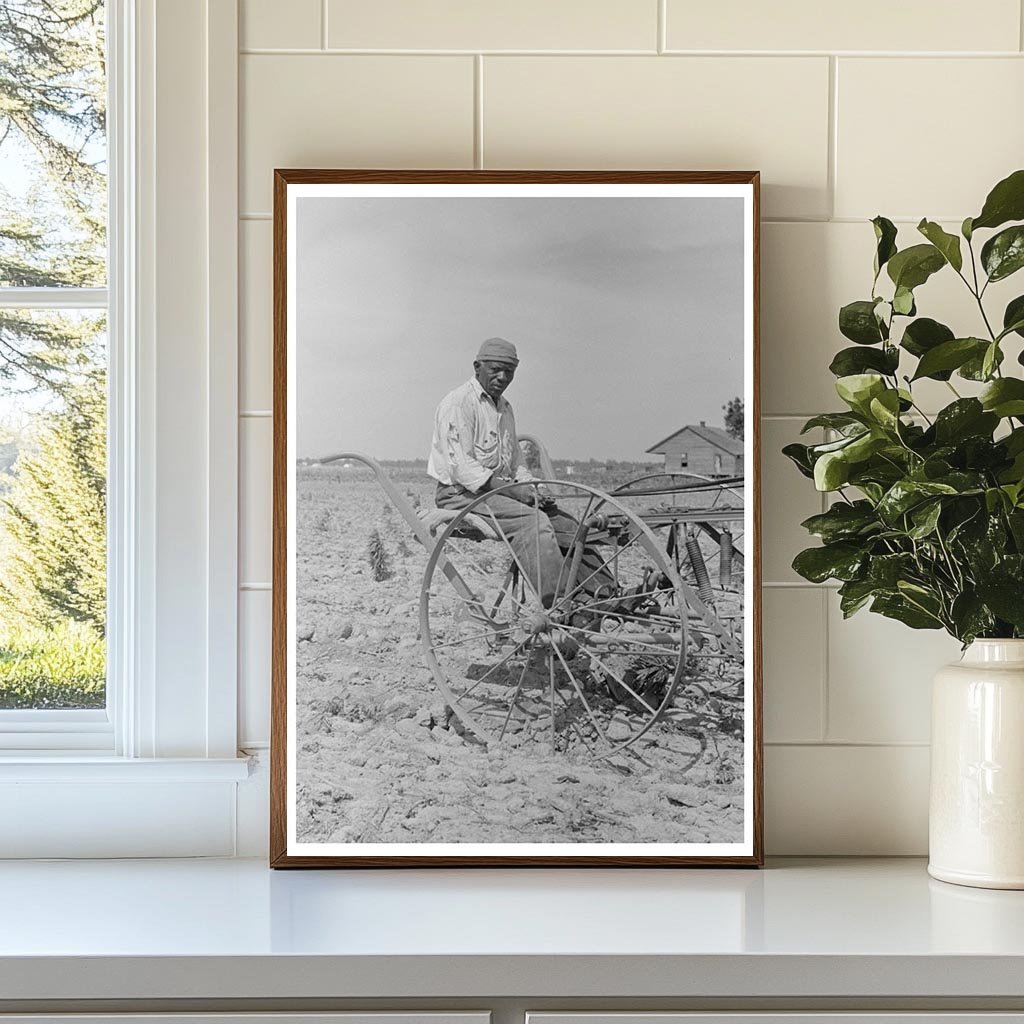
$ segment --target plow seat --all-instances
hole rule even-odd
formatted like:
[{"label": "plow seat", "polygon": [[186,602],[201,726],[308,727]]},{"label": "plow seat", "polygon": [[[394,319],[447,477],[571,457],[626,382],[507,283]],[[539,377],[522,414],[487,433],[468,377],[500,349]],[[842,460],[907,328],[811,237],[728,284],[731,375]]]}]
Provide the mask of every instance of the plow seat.
[{"label": "plow seat", "polygon": [[[486,520],[470,512],[454,535],[475,540],[501,540],[500,536]],[[454,518],[460,513],[456,510],[435,508],[420,508],[416,514],[433,537],[437,538]]]}]

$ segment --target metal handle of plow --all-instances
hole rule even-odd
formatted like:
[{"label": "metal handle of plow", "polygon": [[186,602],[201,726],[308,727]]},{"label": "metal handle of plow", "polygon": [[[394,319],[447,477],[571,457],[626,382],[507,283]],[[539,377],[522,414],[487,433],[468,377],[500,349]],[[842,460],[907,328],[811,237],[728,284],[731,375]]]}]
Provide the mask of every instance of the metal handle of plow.
[{"label": "metal handle of plow", "polygon": [[720,554],[719,577],[721,587],[726,590],[732,586],[733,538],[732,531],[722,530],[720,537]]},{"label": "metal handle of plow", "polygon": [[687,537],[685,545],[690,563],[693,569],[696,581],[698,594],[703,602],[709,605],[713,603],[713,594],[710,582],[710,577],[696,535],[690,532]]}]

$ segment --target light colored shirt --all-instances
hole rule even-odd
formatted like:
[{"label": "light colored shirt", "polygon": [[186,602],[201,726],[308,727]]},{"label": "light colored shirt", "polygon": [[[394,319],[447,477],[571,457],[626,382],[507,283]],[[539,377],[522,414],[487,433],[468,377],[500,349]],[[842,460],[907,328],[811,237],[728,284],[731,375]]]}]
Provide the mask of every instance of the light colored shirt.
[{"label": "light colored shirt", "polygon": [[436,410],[431,450],[427,470],[429,475],[442,484],[461,486],[472,492],[478,492],[492,475],[509,480],[523,481],[534,479],[523,462],[519,447],[512,407],[503,396],[495,402],[474,377],[445,396]]}]

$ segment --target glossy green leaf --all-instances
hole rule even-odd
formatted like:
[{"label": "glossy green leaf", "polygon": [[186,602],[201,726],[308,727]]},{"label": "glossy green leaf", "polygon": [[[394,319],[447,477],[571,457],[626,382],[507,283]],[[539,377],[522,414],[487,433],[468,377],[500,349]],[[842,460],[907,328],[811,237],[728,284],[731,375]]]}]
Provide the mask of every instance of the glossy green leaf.
[{"label": "glossy green leaf", "polygon": [[942,254],[931,244],[919,244],[897,252],[888,262],[886,269],[890,278],[896,286],[912,290],[926,282],[930,276],[945,266],[946,261]]},{"label": "glossy green leaf", "polygon": [[876,374],[867,373],[852,375],[840,378],[835,383],[836,390],[840,398],[848,404],[856,411],[864,413],[867,409],[872,399],[886,390],[886,386],[883,378]]},{"label": "glossy green leaf", "polygon": [[993,615],[978,595],[970,592],[961,592],[955,597],[951,607],[950,616],[956,627],[957,636],[964,642],[969,642],[978,637],[986,635],[993,630],[995,623]]},{"label": "glossy green leaf", "polygon": [[836,490],[842,486],[849,478],[850,463],[844,458],[843,451],[834,451],[825,453],[815,461],[813,475],[816,489],[824,492]]},{"label": "glossy green leaf", "polygon": [[[901,401],[898,391],[890,389],[871,399],[869,406],[869,411],[873,419],[886,430],[896,430],[898,424]],[[878,445],[874,450],[882,446]]]},{"label": "glossy green leaf", "polygon": [[952,402],[937,414],[934,423],[936,441],[941,445],[954,444],[967,438],[977,436],[991,436],[999,421],[998,416],[986,412],[980,401],[975,398],[964,398]]},{"label": "glossy green leaf", "polygon": [[792,567],[800,576],[813,582],[820,583],[830,578],[841,580],[847,580],[855,578],[866,558],[859,545],[845,542],[802,550],[793,560]]},{"label": "glossy green leaf", "polygon": [[877,585],[867,580],[852,580],[843,583],[838,592],[840,596],[840,607],[844,618],[848,618],[862,608],[878,591]]},{"label": "glossy green leaf", "polygon": [[801,525],[811,534],[820,538],[827,544],[876,531],[881,527],[870,501],[859,500],[852,503],[836,502],[825,512],[808,518]]},{"label": "glossy green leaf", "polygon": [[1001,418],[1024,415],[1024,380],[1010,377],[1006,377],[991,382],[980,394],[979,399],[986,411],[990,411]]},{"label": "glossy green leaf", "polygon": [[982,379],[988,380],[1001,361],[1001,352],[998,343],[994,341],[986,347],[982,363],[981,371]]},{"label": "glossy green leaf", "polygon": [[838,321],[839,329],[843,336],[858,344],[865,345],[876,344],[887,339],[888,335],[884,327],[875,316],[875,307],[878,300],[859,300],[843,306],[840,310]]},{"label": "glossy green leaf", "polygon": [[969,217],[964,219],[961,226],[961,232],[964,238],[969,241],[971,240],[973,232],[972,225],[974,219]]},{"label": "glossy green leaf", "polygon": [[918,226],[918,230],[929,240],[942,255],[946,261],[958,271],[962,270],[962,257],[959,238],[955,235],[948,233],[938,223],[922,219]]},{"label": "glossy green leaf", "polygon": [[799,443],[792,443],[785,446],[782,450],[782,454],[793,462],[804,477],[813,478],[814,473],[813,468],[813,462],[810,456],[810,447]]},{"label": "glossy green leaf", "polygon": [[997,342],[986,343],[986,348],[982,354],[973,356],[965,361],[956,371],[957,375],[964,379],[978,381],[987,381],[991,379],[996,368],[1003,362],[1004,354]]},{"label": "glossy green leaf", "polygon": [[850,413],[829,413],[818,415],[806,421],[801,430],[801,435],[815,428],[824,428],[836,430],[843,432],[853,427],[864,424],[860,418]]},{"label": "glossy green leaf", "polygon": [[946,326],[932,319],[925,317],[921,317],[907,325],[900,343],[901,347],[915,356],[920,357],[933,348],[942,343],[956,338],[953,331]]},{"label": "glossy green leaf", "polygon": [[882,268],[897,251],[895,241],[897,234],[897,228],[892,222],[880,215],[872,219],[872,223],[876,238],[876,248],[874,264],[874,269],[876,280]]},{"label": "glossy green leaf", "polygon": [[970,226],[968,230],[972,232],[980,228],[995,228],[1008,221],[1024,220],[1024,170],[1017,170],[994,186],[986,198],[981,213],[970,221]]},{"label": "glossy green leaf", "polygon": [[941,502],[934,500],[923,504],[914,509],[910,516],[913,526],[908,532],[911,537],[916,540],[923,540],[935,531],[942,509]]},{"label": "glossy green leaf", "polygon": [[833,359],[829,367],[830,371],[837,377],[841,377],[863,373],[872,370],[891,376],[897,371],[899,364],[899,352],[896,347],[887,345],[883,348],[853,347],[840,350]]},{"label": "glossy green leaf", "polygon": [[1000,577],[980,582],[977,586],[977,595],[998,618],[1010,623],[1019,629],[1024,629],[1024,581],[1010,578],[1001,574]]},{"label": "glossy green leaf", "polygon": [[896,288],[892,302],[892,308],[895,313],[904,316],[913,316],[916,312],[916,308],[913,291],[904,286]]},{"label": "glossy green leaf", "polygon": [[1004,279],[1024,267],[1024,225],[1016,225],[1006,229],[988,240],[982,248],[981,263],[990,281],[998,281]]},{"label": "glossy green leaf", "polygon": [[1003,322],[1004,333],[1014,332],[1024,337],[1024,294],[1010,301],[1004,311]]},{"label": "glossy green leaf", "polygon": [[877,509],[880,516],[888,523],[896,525],[900,517],[925,501],[938,496],[957,494],[957,489],[953,485],[931,481],[918,481],[902,479],[892,485],[879,502]]},{"label": "glossy green leaf", "polygon": [[876,555],[871,558],[868,568],[868,579],[874,583],[876,587],[893,591],[897,589],[899,581],[905,578],[913,565],[914,560],[910,554],[902,552],[888,554]]},{"label": "glossy green leaf", "polygon": [[983,357],[989,343],[977,338],[955,338],[941,343],[925,352],[921,357],[912,379],[917,380],[923,378],[943,379],[940,375],[945,372],[955,370],[972,357]]},{"label": "glossy green leaf", "polygon": [[886,617],[894,619],[914,629],[938,629],[943,628],[942,621],[935,615],[923,610],[902,596],[886,596],[877,596],[872,603],[871,610]]}]

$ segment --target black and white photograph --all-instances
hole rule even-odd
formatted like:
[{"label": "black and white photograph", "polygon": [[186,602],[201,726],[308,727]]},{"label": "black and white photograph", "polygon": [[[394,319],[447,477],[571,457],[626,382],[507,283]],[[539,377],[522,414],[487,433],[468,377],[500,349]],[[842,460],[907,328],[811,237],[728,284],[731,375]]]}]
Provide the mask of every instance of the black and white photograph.
[{"label": "black and white photograph", "polygon": [[760,862],[760,682],[756,587],[756,175],[571,175],[497,175],[278,171],[276,226],[274,757],[276,863],[363,863]]}]

